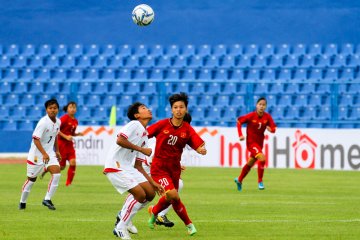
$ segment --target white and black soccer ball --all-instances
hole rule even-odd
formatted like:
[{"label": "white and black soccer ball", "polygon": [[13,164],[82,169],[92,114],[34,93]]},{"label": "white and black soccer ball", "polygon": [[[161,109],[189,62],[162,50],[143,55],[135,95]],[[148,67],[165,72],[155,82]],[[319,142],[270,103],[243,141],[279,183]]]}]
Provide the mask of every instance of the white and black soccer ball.
[{"label": "white and black soccer ball", "polygon": [[137,6],[136,6],[132,12],[132,18],[135,24],[139,25],[140,26],[146,26],[152,23],[155,15],[153,9],[149,6],[145,4],[141,4]]}]

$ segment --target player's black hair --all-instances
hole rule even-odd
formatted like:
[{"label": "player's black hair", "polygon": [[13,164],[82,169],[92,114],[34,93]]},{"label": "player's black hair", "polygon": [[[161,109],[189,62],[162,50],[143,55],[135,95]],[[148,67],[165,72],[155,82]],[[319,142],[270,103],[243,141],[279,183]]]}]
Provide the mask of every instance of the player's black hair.
[{"label": "player's black hair", "polygon": [[67,111],[69,105],[73,105],[77,106],[77,104],[73,101],[71,101],[67,103],[68,104],[64,106],[63,109],[64,112],[68,112]]},{"label": "player's black hair", "polygon": [[144,106],[144,104],[140,102],[136,102],[134,103],[128,107],[127,115],[130,120],[136,120],[135,115],[135,114],[139,113],[139,108],[140,106]]},{"label": "player's black hair", "polygon": [[51,100],[47,100],[44,105],[46,110],[48,107],[49,106],[55,104],[56,104],[59,109],[59,105],[57,100],[55,99],[49,99]]},{"label": "player's black hair", "polygon": [[186,113],[183,119],[183,121],[188,122],[190,124],[192,120],[192,116],[188,113]]},{"label": "player's black hair", "polygon": [[258,103],[263,100],[267,103],[267,101],[265,97],[260,97],[257,101],[256,103]]},{"label": "player's black hair", "polygon": [[172,107],[174,103],[180,101],[184,102],[184,103],[187,108],[188,104],[188,97],[186,93],[182,92],[178,93],[180,94],[174,94],[169,97],[169,102],[171,106]]}]

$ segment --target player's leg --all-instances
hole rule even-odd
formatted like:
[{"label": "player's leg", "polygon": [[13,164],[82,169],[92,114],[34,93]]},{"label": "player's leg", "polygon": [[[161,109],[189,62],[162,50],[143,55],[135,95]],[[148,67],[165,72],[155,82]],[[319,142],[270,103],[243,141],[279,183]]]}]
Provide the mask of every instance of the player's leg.
[{"label": "player's leg", "polygon": [[248,160],[248,161],[242,169],[241,173],[239,177],[235,178],[235,180],[234,180],[237,185],[238,192],[242,190],[242,182],[243,180],[247,175],[250,171],[252,167],[256,161],[256,158],[252,157],[251,156]]},{"label": "player's leg", "polygon": [[263,182],[264,169],[265,169],[266,158],[264,154],[262,153],[261,153],[257,156],[258,162],[258,186],[259,190],[264,190],[265,188]]},{"label": "player's leg", "polygon": [[55,193],[59,184],[61,174],[60,173],[60,167],[58,163],[51,159],[48,164],[47,166],[47,170],[51,173],[51,178],[49,182],[47,192],[43,201],[42,204],[47,207],[51,210],[57,210],[51,200],[52,197]]},{"label": "player's leg", "polygon": [[76,161],[75,157],[74,157],[69,160],[69,166],[67,174],[66,186],[69,186],[72,182],[75,175],[76,169]]},{"label": "player's leg", "polygon": [[43,165],[36,165],[30,162],[28,162],[27,165],[27,179],[24,184],[22,188],[22,191],[19,205],[19,209],[22,210],[26,208],[26,203],[31,190],[37,178],[37,175],[39,175],[43,168]]}]

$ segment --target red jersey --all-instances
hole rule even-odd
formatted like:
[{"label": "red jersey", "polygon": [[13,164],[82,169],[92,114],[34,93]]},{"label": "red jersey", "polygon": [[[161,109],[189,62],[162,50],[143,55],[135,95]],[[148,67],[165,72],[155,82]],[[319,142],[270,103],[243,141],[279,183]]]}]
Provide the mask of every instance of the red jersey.
[{"label": "red jersey", "polygon": [[172,124],[170,119],[163,119],[152,125],[148,129],[148,138],[156,137],[156,144],[154,157],[152,163],[153,166],[156,162],[160,161],[164,163],[180,163],[183,150],[187,143],[191,148],[196,149],[201,146],[204,142],[200,137],[190,125],[189,123],[183,121],[182,126],[176,127]]},{"label": "red jersey", "polygon": [[[71,118],[67,113],[60,118],[61,120],[60,130],[63,134],[68,135],[74,136],[75,134],[76,129],[78,125],[78,122],[76,118]],[[65,139],[59,135],[58,142],[59,140],[59,144],[63,144],[69,146],[73,146],[73,142]]]},{"label": "red jersey", "polygon": [[259,116],[256,111],[255,111],[242,116],[238,117],[237,122],[237,126],[239,137],[243,136],[241,128],[242,123],[247,123],[247,130],[246,143],[248,147],[252,145],[254,143],[258,144],[261,148],[263,147],[264,135],[264,133],[268,125],[271,129],[271,132],[274,133],[276,129],[276,126],[270,114],[265,112],[264,112],[263,116]]}]

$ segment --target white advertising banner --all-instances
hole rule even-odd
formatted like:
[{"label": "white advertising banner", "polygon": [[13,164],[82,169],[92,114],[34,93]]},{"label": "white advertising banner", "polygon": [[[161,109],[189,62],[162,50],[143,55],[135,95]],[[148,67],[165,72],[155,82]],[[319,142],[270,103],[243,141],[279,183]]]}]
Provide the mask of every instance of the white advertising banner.
[{"label": "white advertising banner", "polygon": [[[349,170],[360,170],[360,130],[356,129],[316,129],[278,128],[276,134],[266,133],[265,138],[263,152],[267,158],[267,167],[272,168],[297,168],[320,169]],[[206,156],[202,156],[193,151],[185,150],[183,156],[183,165],[188,166],[225,167],[241,167],[246,163],[248,156],[245,141],[238,141],[237,128],[213,127],[195,127],[195,129],[205,141],[208,152]],[[108,148],[111,142],[116,141],[116,133],[119,131],[120,127],[113,129],[109,127],[97,126],[79,126],[77,130],[84,133],[84,137],[76,137],[75,142],[78,165],[103,165],[104,163]],[[242,132],[247,132],[244,128]]]}]

